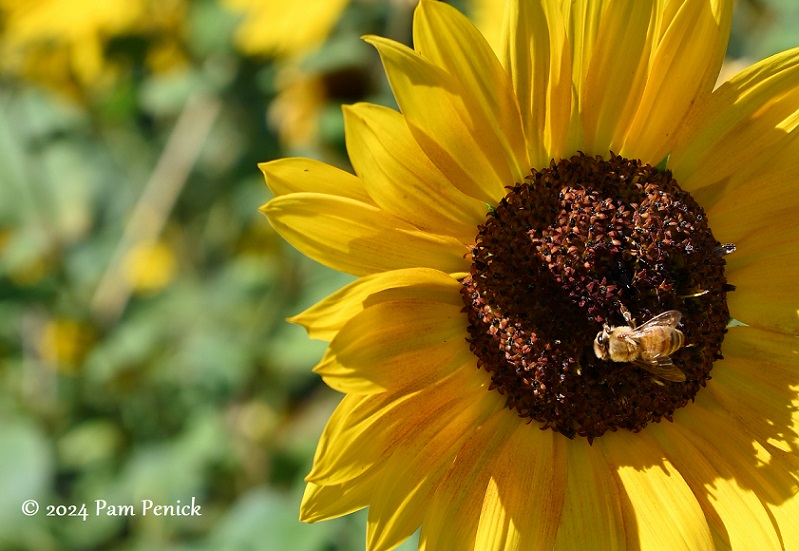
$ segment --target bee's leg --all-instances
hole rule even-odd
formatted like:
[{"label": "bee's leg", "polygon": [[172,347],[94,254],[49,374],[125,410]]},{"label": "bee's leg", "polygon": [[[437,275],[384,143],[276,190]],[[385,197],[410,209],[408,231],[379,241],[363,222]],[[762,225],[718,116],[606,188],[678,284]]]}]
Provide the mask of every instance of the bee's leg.
[{"label": "bee's leg", "polygon": [[619,303],[620,310],[626,322],[631,328],[635,329],[636,325],[635,321],[629,311],[623,304]]},{"label": "bee's leg", "polygon": [[736,251],[738,249],[734,243],[723,243],[725,244],[720,244],[713,249],[713,253],[720,257],[730,254]]}]

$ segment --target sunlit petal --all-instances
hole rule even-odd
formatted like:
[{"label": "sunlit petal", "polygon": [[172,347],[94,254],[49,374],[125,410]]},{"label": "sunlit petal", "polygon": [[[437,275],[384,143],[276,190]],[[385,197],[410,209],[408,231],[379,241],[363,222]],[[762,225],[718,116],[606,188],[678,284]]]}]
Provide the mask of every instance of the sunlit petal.
[{"label": "sunlit petal", "polygon": [[717,364],[713,371],[713,383],[706,389],[737,423],[747,427],[752,434],[762,435],[764,440],[788,453],[799,448],[799,366],[799,337],[766,331],[753,327],[738,327],[730,330],[724,344],[725,359]]},{"label": "sunlit petal", "polygon": [[455,306],[463,304],[459,294],[461,286],[455,279],[445,273],[425,268],[412,268],[401,270],[390,271],[365,276],[351,283],[290,320],[306,328],[311,338],[330,341],[348,321],[367,308],[384,302],[414,299],[428,299]]},{"label": "sunlit petal", "polygon": [[558,442],[564,449],[562,453],[566,457],[567,477],[565,491],[565,500],[555,543],[554,549],[578,549],[588,541],[602,542],[603,547],[610,550],[625,549],[625,529],[622,512],[622,489],[614,476],[610,467],[598,446],[590,445],[586,440],[571,442]]},{"label": "sunlit petal", "polygon": [[260,168],[264,175],[268,186],[275,196],[280,196],[292,193],[307,192],[326,194],[341,197],[345,197],[366,203],[373,204],[361,180],[352,174],[316,160],[300,158],[287,158],[259,164]]},{"label": "sunlit petal", "polygon": [[553,157],[557,158],[579,148],[577,140],[569,130],[579,125],[572,123],[571,111],[572,106],[571,55],[564,22],[558,5],[553,1],[537,2],[508,2],[504,21],[501,44],[503,65],[510,74],[514,91],[520,106],[531,166],[536,167],[546,166]]},{"label": "sunlit petal", "polygon": [[505,160],[498,162],[491,154],[495,131],[474,116],[466,102],[459,82],[445,71],[414,51],[393,41],[371,36],[365,39],[375,46],[380,54],[391,86],[400,108],[408,123],[409,128],[424,152],[449,180],[458,183],[458,187],[469,196],[492,204],[502,198],[504,186],[510,185],[519,180]]},{"label": "sunlit petal", "polygon": [[466,322],[462,307],[417,299],[400,301],[384,302],[365,310],[350,320],[332,341],[325,356],[315,370],[331,388],[345,393],[368,394],[399,389],[411,383],[422,385],[433,382],[449,374],[453,370],[475,362],[473,356],[463,344],[463,327]]},{"label": "sunlit petal", "polygon": [[389,216],[378,208],[352,199],[314,193],[293,193],[275,198],[261,208],[276,230],[289,242],[310,257],[332,268],[356,275],[409,267],[429,267],[452,273],[468,271],[468,264],[464,257],[469,250],[455,238],[430,234]]},{"label": "sunlit petal", "polygon": [[704,198],[712,204],[724,189],[732,193],[736,186],[745,184],[749,175],[769,174],[773,160],[782,154],[782,143],[790,139],[788,135],[797,126],[796,96],[799,91],[799,47],[773,56],[751,66],[722,85],[693,111],[692,116],[687,120],[679,137],[680,143],[671,153],[668,164],[686,190],[693,192],[704,187],[712,188]]},{"label": "sunlit petal", "polygon": [[520,182],[528,172],[530,166],[526,149],[520,111],[507,74],[486,41],[469,20],[452,7],[442,2],[422,0],[416,10],[413,29],[414,35],[414,49],[443,69],[461,86],[466,107],[473,118],[476,130],[486,130],[472,136],[486,148],[486,155],[494,161],[496,174],[502,175],[509,170],[510,178],[507,183]]},{"label": "sunlit petal", "polygon": [[596,38],[582,89],[581,107],[586,151],[605,155],[609,150],[620,152],[623,139],[643,93],[647,80],[649,65],[656,36],[659,19],[655,16],[661,9],[660,3],[646,0],[618,0],[610,2],[598,26]]},{"label": "sunlit petal", "polygon": [[465,242],[473,241],[476,227],[484,218],[486,210],[485,204],[463,193],[438,170],[416,143],[403,117],[393,110],[368,104],[358,104],[344,109],[348,149],[353,166],[374,202],[389,214],[409,222],[418,228],[440,234],[453,236]]},{"label": "sunlit petal", "polygon": [[[476,370],[460,369],[441,380],[422,388],[414,387],[404,392],[393,392],[364,396],[346,395],[331,417],[320,439],[314,461],[314,466],[306,479],[317,484],[338,485],[354,479],[373,469],[381,470],[392,455],[396,453],[405,454],[401,451],[413,443],[415,433],[432,424],[441,432],[458,412],[464,409],[472,409],[478,419],[484,406],[481,400],[474,399],[478,390],[487,384],[487,378]],[[496,403],[496,398],[485,392]]]},{"label": "sunlit petal", "polygon": [[487,417],[503,407],[501,401],[485,390],[488,382],[484,374],[476,371],[467,371],[459,383],[472,393],[469,402],[448,404],[444,411],[413,427],[415,438],[406,438],[384,467],[389,473],[376,488],[375,497],[370,505],[367,533],[368,549],[390,549],[412,534],[422,523],[434,491],[440,483],[442,475],[449,469],[471,431],[473,427],[481,425]]},{"label": "sunlit petal", "polygon": [[[728,295],[728,304],[733,317],[745,323],[766,329],[791,334],[799,334],[799,317],[797,313],[799,306],[799,298],[793,289],[796,279],[799,275],[799,257],[796,253],[796,244],[799,240],[799,226],[793,225],[780,232],[781,222],[775,222],[776,227],[765,230],[761,233],[754,232],[738,239],[736,245],[740,244],[740,256],[737,252],[728,259],[728,279],[737,289]],[[763,281],[768,281],[769,285],[764,285]]]},{"label": "sunlit petal", "polygon": [[714,0],[703,2],[687,0],[680,4],[672,19],[664,19],[664,33],[651,60],[650,73],[637,112],[627,133],[621,153],[628,157],[639,158],[653,164],[659,163],[672,149],[677,132],[693,105],[711,91],[717,78],[726,50],[732,16],[732,2],[725,0]]},{"label": "sunlit petal", "polygon": [[[704,440],[681,425],[662,423],[652,428],[652,434],[668,458],[679,470],[693,491],[705,514],[718,548],[746,549],[765,548],[780,549],[779,536],[774,529],[767,510],[761,502],[756,492],[736,480],[736,471],[726,458]],[[748,519],[745,523],[740,519]]]},{"label": "sunlit petal", "polygon": [[645,433],[633,434],[624,430],[597,441],[608,461],[615,468],[618,483],[627,497],[621,500],[628,547],[644,549],[713,549],[713,539],[700,504],[678,468],[670,461],[662,456],[662,449]]},{"label": "sunlit petal", "polygon": [[[727,461],[734,475],[736,483],[746,490],[755,492],[761,502],[768,510],[772,527],[780,540],[784,549],[791,549],[799,545],[799,527],[794,521],[799,511],[799,500],[797,496],[799,485],[797,478],[799,471],[799,461],[795,453],[786,453],[754,439],[749,432],[741,429],[730,415],[708,395],[700,395],[700,400],[677,421],[700,439],[699,444],[710,453],[716,454]],[[751,527],[748,522],[743,527],[756,533],[760,531],[768,534],[768,527]]]},{"label": "sunlit petal", "polygon": [[566,476],[562,457],[557,453],[563,448],[556,446],[551,431],[540,431],[522,424],[508,422],[514,418],[512,413],[500,411],[491,418],[472,435],[442,481],[434,497],[422,526],[420,549],[551,549],[554,542],[564,498],[562,491]]},{"label": "sunlit petal", "polygon": [[335,518],[355,512],[368,506],[372,493],[371,486],[363,483],[363,478],[336,485],[319,485],[307,481],[300,509],[300,520],[304,522],[316,522]]}]

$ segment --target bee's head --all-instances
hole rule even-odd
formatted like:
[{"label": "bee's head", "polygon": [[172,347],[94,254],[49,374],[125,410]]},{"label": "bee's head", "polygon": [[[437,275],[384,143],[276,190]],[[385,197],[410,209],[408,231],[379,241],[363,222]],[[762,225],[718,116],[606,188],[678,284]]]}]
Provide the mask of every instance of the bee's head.
[{"label": "bee's head", "polygon": [[594,351],[597,357],[603,360],[609,360],[608,346],[611,329],[607,324],[603,324],[603,330],[598,333],[594,341]]}]

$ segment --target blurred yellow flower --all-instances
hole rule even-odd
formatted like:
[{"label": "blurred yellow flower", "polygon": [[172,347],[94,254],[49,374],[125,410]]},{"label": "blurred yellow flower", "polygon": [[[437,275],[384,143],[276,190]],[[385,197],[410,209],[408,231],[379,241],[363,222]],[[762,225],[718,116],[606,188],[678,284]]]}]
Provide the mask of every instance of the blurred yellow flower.
[{"label": "blurred yellow flower", "polygon": [[132,0],[121,2],[109,0],[41,0],[26,2],[11,0],[0,0],[0,16],[5,24],[0,38],[0,71],[49,87],[77,99],[83,98],[87,93],[109,87],[125,66],[108,58],[106,50],[110,40],[116,37],[138,36],[148,40],[148,61],[153,69],[163,70],[181,64],[184,60],[176,45],[179,41],[184,13],[183,0]]},{"label": "blurred yellow flower", "polygon": [[290,151],[297,151],[308,148],[318,148],[318,132],[320,112],[329,100],[324,85],[324,78],[322,74],[307,72],[293,65],[284,68],[276,79],[275,85],[280,89],[280,93],[270,105],[268,111],[268,121],[270,126],[276,130],[283,146]]},{"label": "blurred yellow flower", "polygon": [[74,372],[89,350],[96,336],[92,327],[84,323],[69,318],[56,318],[48,321],[43,327],[38,344],[38,351],[42,360],[59,372],[68,373]]},{"label": "blurred yellow flower", "polygon": [[[714,90],[732,20],[732,0],[507,1],[498,57],[468,19],[442,1],[422,0],[414,16],[413,49],[379,36],[365,39],[378,49],[400,111],[363,103],[345,107],[346,142],[355,175],[311,159],[281,159],[260,165],[275,197],[261,208],[276,231],[310,258],[360,278],[291,320],[330,345],[315,370],[329,386],[345,394],[320,439],[300,513],[309,522],[334,518],[368,507],[367,549],[391,550],[421,527],[422,550],[681,549],[799,549],[799,357],[796,280],[799,275],[799,138],[799,48],[757,63]],[[676,346],[675,332],[629,336],[629,357],[602,356],[604,326],[635,326],[668,311],[690,346]],[[748,326],[728,329],[731,314]]]},{"label": "blurred yellow flower", "polygon": [[242,14],[242,20],[235,36],[236,45],[244,52],[251,55],[264,55],[281,57],[305,54],[322,43],[335,25],[344,9],[348,4],[348,0],[307,0],[303,2],[294,2],[282,0],[221,0],[232,11]]},{"label": "blurred yellow flower", "polygon": [[171,282],[177,271],[177,261],[170,246],[162,242],[149,245],[137,245],[126,255],[123,268],[130,286],[135,293],[146,295],[160,290]]},{"label": "blurred yellow flower", "polygon": [[319,72],[303,70],[295,64],[287,64],[281,69],[275,82],[280,92],[268,108],[268,122],[277,132],[281,142],[285,149],[292,154],[313,152],[312,156],[319,155],[319,151],[324,148],[320,134],[321,119],[326,107],[335,105],[336,115],[340,114],[339,105],[343,102],[355,101],[366,97],[371,89],[372,84],[365,68],[356,65],[332,68],[326,71]]}]

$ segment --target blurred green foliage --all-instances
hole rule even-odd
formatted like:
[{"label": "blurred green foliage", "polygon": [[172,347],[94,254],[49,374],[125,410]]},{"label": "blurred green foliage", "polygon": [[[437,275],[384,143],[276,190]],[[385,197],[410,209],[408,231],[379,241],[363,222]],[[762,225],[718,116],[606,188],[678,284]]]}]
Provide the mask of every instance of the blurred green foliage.
[{"label": "blurred green foliage", "polygon": [[[117,64],[112,79],[97,89],[75,77],[68,91],[6,68],[0,79],[0,451],[0,550],[243,550],[346,551],[364,548],[364,512],[339,521],[308,526],[297,521],[299,504],[318,436],[339,398],[310,371],[325,347],[283,320],[344,285],[350,278],[314,264],[282,242],[256,208],[270,198],[256,163],[298,153],[347,167],[340,104],[363,100],[393,105],[376,54],[357,37],[372,32],[410,43],[411,2],[366,0],[347,4],[322,44],[287,57],[242,53],[235,36],[244,15],[221,0],[197,0],[180,6],[181,18],[160,32],[170,37],[177,61],[162,70],[147,64],[152,42],[161,39],[147,26],[104,37],[103,59]],[[759,57],[781,47],[799,13],[790,1],[751,1],[738,12],[731,52]],[[202,517],[95,516],[95,499],[124,506],[148,499],[158,504],[189,503],[193,497],[201,505]],[[89,517],[46,517],[45,505],[85,505]],[[42,508],[34,517],[22,515],[21,504],[35,498]],[[3,13],[2,32],[10,36],[12,18]],[[413,538],[402,549],[416,548]]]}]

